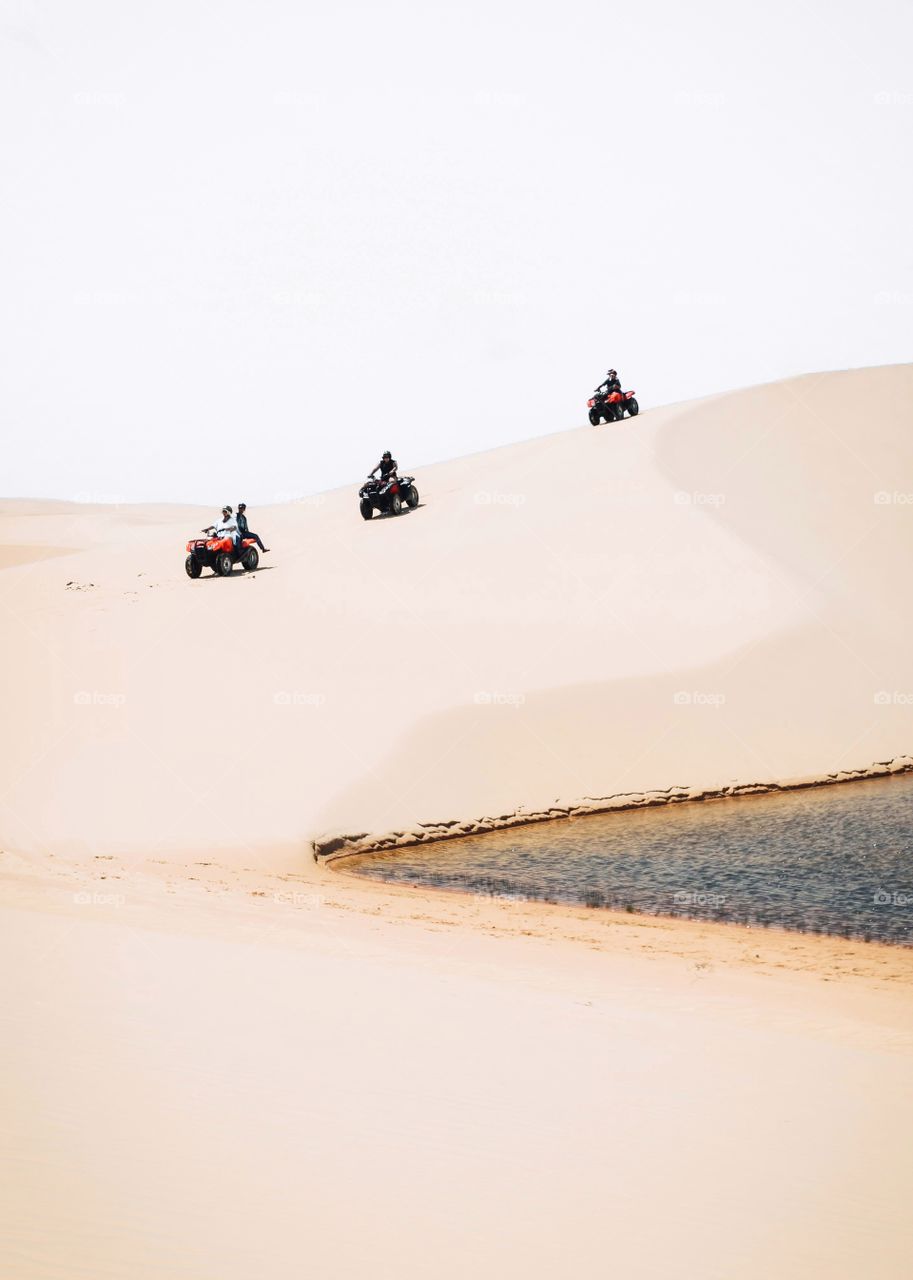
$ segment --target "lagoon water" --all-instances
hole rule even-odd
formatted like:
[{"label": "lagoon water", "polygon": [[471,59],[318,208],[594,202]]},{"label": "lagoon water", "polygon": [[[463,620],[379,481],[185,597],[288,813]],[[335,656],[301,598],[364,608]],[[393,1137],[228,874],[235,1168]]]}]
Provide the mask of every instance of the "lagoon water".
[{"label": "lagoon water", "polygon": [[346,870],[378,879],[486,894],[779,927],[905,944],[913,944],[913,774],[900,777],[749,798],[667,806],[553,822],[351,859]]}]

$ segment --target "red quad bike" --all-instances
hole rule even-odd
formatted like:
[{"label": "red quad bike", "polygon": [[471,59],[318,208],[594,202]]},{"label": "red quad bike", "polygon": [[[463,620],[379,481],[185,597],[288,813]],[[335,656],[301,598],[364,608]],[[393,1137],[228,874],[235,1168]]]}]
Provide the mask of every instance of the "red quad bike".
[{"label": "red quad bike", "polygon": [[616,392],[609,394],[594,392],[592,397],[588,401],[588,414],[591,425],[595,426],[599,425],[601,419],[606,422],[619,421],[623,418],[626,412],[632,417],[638,415],[639,407],[633,390],[624,393]]},{"label": "red quad bike", "polygon": [[370,520],[375,510],[382,514],[399,515],[404,505],[412,510],[418,506],[419,496],[413,477],[406,476],[386,481],[369,478],[359,491],[359,507],[363,519]]},{"label": "red quad bike", "polygon": [[241,562],[244,570],[249,572],[257,569],[259,562],[259,555],[255,540],[248,538],[242,540],[240,552],[236,549],[235,542],[231,536],[218,535],[188,540],[186,545],[187,555],[185,562],[186,574],[193,579],[199,578],[204,567],[210,567],[217,576],[231,576],[234,564]]}]

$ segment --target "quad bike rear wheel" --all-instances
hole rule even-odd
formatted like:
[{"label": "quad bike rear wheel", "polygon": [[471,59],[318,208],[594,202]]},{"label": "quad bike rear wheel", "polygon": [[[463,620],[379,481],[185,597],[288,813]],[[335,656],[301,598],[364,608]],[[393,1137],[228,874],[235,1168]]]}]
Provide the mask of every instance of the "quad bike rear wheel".
[{"label": "quad bike rear wheel", "polygon": [[202,566],[198,559],[192,555],[187,555],[185,562],[185,569],[188,576],[192,579],[196,579],[201,576]]},{"label": "quad bike rear wheel", "polygon": [[636,416],[639,412],[639,407],[636,399],[632,398],[627,403],[627,408],[628,412],[631,417]]},{"label": "quad bike rear wheel", "polygon": [[417,488],[414,484],[411,484],[405,494],[405,500],[406,504],[410,509],[414,509],[418,506],[419,500],[419,496]]},{"label": "quad bike rear wheel", "polygon": [[365,498],[360,501],[360,511],[364,520],[370,520],[373,515],[373,507],[371,502]]},{"label": "quad bike rear wheel", "polygon": [[258,568],[259,560],[259,554],[256,547],[251,546],[245,549],[242,559],[242,564],[245,571],[252,572]]},{"label": "quad bike rear wheel", "polygon": [[230,554],[226,552],[222,552],[217,555],[215,563],[216,573],[222,576],[230,576],[232,572],[232,558]]}]

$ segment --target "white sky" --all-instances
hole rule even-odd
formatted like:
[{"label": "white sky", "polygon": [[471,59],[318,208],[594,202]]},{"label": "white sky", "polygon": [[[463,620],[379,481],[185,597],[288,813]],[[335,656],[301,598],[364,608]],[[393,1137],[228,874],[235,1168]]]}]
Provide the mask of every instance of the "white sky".
[{"label": "white sky", "polygon": [[913,327],[913,4],[908,0],[804,0],[749,6],[726,0],[535,3],[528,0],[304,4],[292,0],[0,1],[0,269],[0,410],[4,440],[0,493],[107,500],[271,501],[359,480],[387,446],[406,467],[585,423],[585,398],[612,363],[648,407],[808,370],[909,360]]}]

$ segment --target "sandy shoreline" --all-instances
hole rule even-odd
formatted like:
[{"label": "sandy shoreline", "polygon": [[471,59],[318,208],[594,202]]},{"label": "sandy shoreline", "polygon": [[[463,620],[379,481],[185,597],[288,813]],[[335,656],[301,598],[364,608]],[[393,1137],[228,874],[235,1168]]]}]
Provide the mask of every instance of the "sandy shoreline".
[{"label": "sandy shoreline", "polygon": [[386,1275],[459,1276],[601,1275],[607,1236],[615,1267],[641,1277],[873,1277],[902,1280],[912,1242],[907,1195],[913,1114],[906,1085],[913,1060],[913,950],[763,930],[487,900],[375,884],[311,862],[300,873],[245,870],[206,859],[186,867],[103,856],[89,863],[6,853],[0,859],[0,1001],[12,1048],[0,1065],[6,1121],[1,1137],[0,1213],[4,1266],[19,1280],[213,1278],[289,1280],[301,1275],[302,1251],[323,1276]]},{"label": "sandy shoreline", "polygon": [[171,898],[200,907],[200,917],[216,928],[224,911],[254,905],[291,927],[306,921],[313,908],[365,917],[397,926],[434,927],[464,935],[479,932],[493,936],[534,938],[560,946],[581,944],[594,951],[624,955],[650,955],[697,964],[705,963],[766,973],[799,971],[828,980],[848,978],[874,983],[913,984],[913,948],[782,929],[529,900],[496,898],[488,894],[375,880],[351,873],[348,859],[329,859],[275,871],[218,862],[216,855],[180,866],[169,860],[137,861],[108,855],[87,861],[0,851],[0,897],[7,905],[80,916],[86,906],[112,919],[129,899],[136,917],[153,929],[172,928],[168,913]]}]

